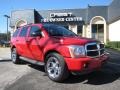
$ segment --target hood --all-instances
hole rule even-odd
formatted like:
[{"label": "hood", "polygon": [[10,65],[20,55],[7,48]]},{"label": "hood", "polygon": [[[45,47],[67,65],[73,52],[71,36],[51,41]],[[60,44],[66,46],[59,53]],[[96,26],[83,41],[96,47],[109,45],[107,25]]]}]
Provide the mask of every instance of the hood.
[{"label": "hood", "polygon": [[87,43],[96,42],[100,42],[94,39],[87,38],[76,36],[78,37],[56,37],[58,36],[54,37],[55,41],[59,41],[61,44],[70,45],[85,45]]}]

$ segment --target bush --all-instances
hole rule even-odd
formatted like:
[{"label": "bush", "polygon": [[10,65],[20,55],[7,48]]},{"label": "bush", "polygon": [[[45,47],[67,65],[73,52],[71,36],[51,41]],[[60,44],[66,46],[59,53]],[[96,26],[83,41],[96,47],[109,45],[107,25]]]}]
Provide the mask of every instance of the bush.
[{"label": "bush", "polygon": [[116,48],[120,48],[120,41],[112,41],[107,43],[107,47]]}]

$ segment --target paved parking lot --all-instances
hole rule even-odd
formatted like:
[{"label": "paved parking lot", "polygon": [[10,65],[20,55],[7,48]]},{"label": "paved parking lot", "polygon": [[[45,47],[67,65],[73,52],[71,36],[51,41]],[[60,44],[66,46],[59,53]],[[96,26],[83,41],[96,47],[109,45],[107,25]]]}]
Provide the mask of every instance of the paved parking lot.
[{"label": "paved parking lot", "polygon": [[[72,76],[71,74],[70,78],[63,83],[57,83],[50,80],[48,78],[45,74],[44,71],[43,67],[32,65],[15,65],[10,62],[12,61],[4,61],[3,59],[1,63],[0,61],[0,90],[37,90],[119,90],[120,86],[120,52],[113,50],[109,49],[108,51],[110,54],[110,59],[106,65],[104,65],[100,71],[94,72],[90,74],[86,75],[78,76]],[[6,49],[1,52],[1,48],[0,51],[0,58],[6,58],[9,55],[5,54],[7,56],[5,57],[1,56],[2,55],[1,53],[7,53],[9,52],[9,49]],[[8,52],[6,51],[8,50]],[[2,78],[2,82],[1,80]]]},{"label": "paved parking lot", "polygon": [[0,90],[4,90],[6,86],[8,86],[12,84],[24,75],[29,73],[30,71],[30,67],[29,67],[25,65],[15,65],[11,62],[10,57],[10,48],[0,48]]},{"label": "paved parking lot", "polygon": [[10,59],[10,54],[11,56],[10,49],[11,48],[0,48],[0,60],[4,59],[5,60]]}]

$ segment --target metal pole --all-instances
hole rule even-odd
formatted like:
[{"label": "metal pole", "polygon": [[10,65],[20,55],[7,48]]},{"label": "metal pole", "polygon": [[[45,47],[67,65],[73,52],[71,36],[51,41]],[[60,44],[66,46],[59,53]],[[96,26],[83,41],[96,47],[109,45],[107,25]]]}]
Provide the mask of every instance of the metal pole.
[{"label": "metal pole", "polygon": [[7,15],[5,15],[3,16],[7,18],[7,42],[8,40],[8,19],[11,17]]},{"label": "metal pole", "polygon": [[7,19],[7,42],[8,40],[8,17]]}]

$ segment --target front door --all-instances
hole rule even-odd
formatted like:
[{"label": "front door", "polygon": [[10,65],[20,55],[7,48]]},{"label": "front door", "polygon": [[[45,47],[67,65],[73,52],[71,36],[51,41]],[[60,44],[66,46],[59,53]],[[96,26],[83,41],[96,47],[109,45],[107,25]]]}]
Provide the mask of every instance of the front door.
[{"label": "front door", "polygon": [[[39,42],[42,42],[43,38],[40,36],[39,35],[41,32],[40,27],[35,25],[36,26],[31,26],[27,40],[28,42],[27,41],[29,49],[29,54],[31,55],[29,55],[31,59],[40,60],[42,60],[42,55],[43,57],[42,53],[43,55],[42,50],[41,43]],[[33,37],[33,33],[38,33],[38,35],[34,36]]]},{"label": "front door", "polygon": [[100,40],[100,41],[104,41],[104,24],[92,24],[92,38]]}]

